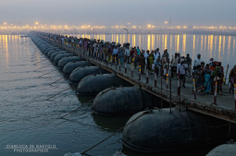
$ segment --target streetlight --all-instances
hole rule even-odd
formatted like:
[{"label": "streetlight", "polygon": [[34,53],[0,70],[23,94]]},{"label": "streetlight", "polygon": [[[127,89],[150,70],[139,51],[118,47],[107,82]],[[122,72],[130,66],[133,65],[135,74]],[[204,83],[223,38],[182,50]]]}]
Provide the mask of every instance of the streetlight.
[{"label": "streetlight", "polygon": [[126,23],[128,24],[127,27],[128,29],[130,24],[131,23]]},{"label": "streetlight", "polygon": [[94,37],[95,33],[95,29],[93,27],[92,31],[93,29],[93,39],[95,39],[95,35]]},{"label": "streetlight", "polygon": [[127,44],[128,42],[128,29],[125,28],[123,29],[127,31]]},{"label": "streetlight", "polygon": [[76,29],[74,27],[75,34],[73,35],[76,35]]}]

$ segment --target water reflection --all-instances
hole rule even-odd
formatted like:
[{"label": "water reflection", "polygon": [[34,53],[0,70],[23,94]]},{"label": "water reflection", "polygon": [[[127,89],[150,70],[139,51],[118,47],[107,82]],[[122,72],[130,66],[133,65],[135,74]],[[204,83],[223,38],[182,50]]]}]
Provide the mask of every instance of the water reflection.
[{"label": "water reflection", "polygon": [[148,35],[147,44],[147,50],[150,50],[150,35]]},{"label": "water reflection", "polygon": [[132,36],[132,43],[133,47],[136,46],[136,35],[134,33]]},{"label": "water reflection", "polygon": [[176,48],[177,46],[176,51],[179,52],[179,35],[177,35],[177,39],[176,46]]},{"label": "water reflection", "polygon": [[232,53],[234,57],[235,45],[235,38],[234,36],[233,47],[233,53]]},{"label": "water reflection", "polygon": [[166,34],[165,37],[165,45],[164,49],[167,49],[167,43],[168,45],[167,40],[168,38]]},{"label": "water reflection", "polygon": [[224,55],[225,45],[225,36],[223,36],[223,50],[222,48],[223,52],[223,56]]},{"label": "water reflection", "polygon": [[172,51],[172,35],[170,35],[170,51]]},{"label": "water reflection", "polygon": [[141,35],[139,35],[139,47],[141,44]]},{"label": "water reflection", "polygon": [[196,44],[195,38],[196,40],[196,35],[193,35],[193,55],[195,55],[195,42]]},{"label": "water reflection", "polygon": [[155,48],[155,35],[152,34],[152,50],[156,49]]},{"label": "water reflection", "polygon": [[182,48],[183,54],[185,57],[186,45],[186,34],[183,34],[183,43]]},{"label": "water reflection", "polygon": [[4,59],[3,62],[5,59],[5,65],[7,69],[9,66],[9,49],[8,44],[9,40],[8,39],[8,35],[1,35],[0,39],[1,38],[2,51],[4,51],[5,55],[4,57],[3,55]]},{"label": "water reflection", "polygon": [[201,35],[201,51],[203,51],[203,44],[204,40],[203,39],[203,35]]}]

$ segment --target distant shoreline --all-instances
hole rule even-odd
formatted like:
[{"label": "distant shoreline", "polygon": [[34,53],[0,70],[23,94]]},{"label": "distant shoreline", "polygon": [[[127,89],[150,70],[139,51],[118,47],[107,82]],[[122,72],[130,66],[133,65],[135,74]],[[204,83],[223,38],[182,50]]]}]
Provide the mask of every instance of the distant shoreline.
[{"label": "distant shoreline", "polygon": [[[190,31],[192,32],[149,32],[145,33],[141,32],[137,33],[139,32],[131,32],[127,34],[129,34],[133,35],[134,34],[148,35],[152,34],[154,35],[158,34],[175,35],[181,35],[185,34],[192,35],[216,35],[220,36],[218,35],[225,36],[236,36],[236,32],[206,32],[194,32]],[[68,35],[85,35],[83,34],[92,35],[98,35],[102,34],[107,35],[118,34],[122,34],[126,35],[127,33],[119,32],[109,33],[102,32],[100,33],[93,33],[89,32],[85,33],[78,33],[74,34],[73,32],[69,32],[65,33],[58,33],[63,35],[67,34]],[[20,32],[22,33],[0,33],[0,35],[22,35],[26,36],[28,32],[22,32],[24,33]]]}]

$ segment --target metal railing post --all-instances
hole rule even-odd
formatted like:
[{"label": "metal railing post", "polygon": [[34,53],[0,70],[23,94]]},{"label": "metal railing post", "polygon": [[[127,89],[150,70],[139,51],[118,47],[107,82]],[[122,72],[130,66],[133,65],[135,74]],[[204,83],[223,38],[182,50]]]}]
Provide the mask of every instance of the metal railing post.
[{"label": "metal railing post", "polygon": [[133,77],[133,63],[131,63],[131,77]]},{"label": "metal railing post", "polygon": [[181,84],[180,77],[181,76],[178,76],[178,84],[177,95],[180,95],[180,89],[181,85],[180,82]]},{"label": "metal railing post", "polygon": [[195,78],[193,78],[193,88],[194,100],[196,100],[196,85]]},{"label": "metal railing post", "polygon": [[235,108],[233,109],[236,109],[236,82],[234,85],[234,96]]},{"label": "metal railing post", "polygon": [[215,87],[214,99],[214,103],[213,104],[217,105],[217,77],[214,78],[216,78]]},{"label": "metal railing post", "polygon": [[117,69],[117,61],[115,56],[115,69]]},{"label": "metal railing post", "polygon": [[125,73],[127,73],[127,61],[126,59],[125,66]]},{"label": "metal railing post", "polygon": [[149,83],[149,72],[147,67],[146,74],[146,83]]},{"label": "metal railing post", "polygon": [[170,105],[169,103],[170,111],[170,115],[172,113],[171,110],[171,75],[169,79],[170,79],[170,90],[169,94],[170,98],[169,96]]},{"label": "metal railing post", "polygon": [[168,74],[166,74],[166,89],[168,89]]},{"label": "metal railing post", "polygon": [[121,71],[121,63],[119,58],[119,71]]},{"label": "metal railing post", "polygon": [[157,85],[157,79],[156,66],[154,68],[154,87],[158,86]]}]

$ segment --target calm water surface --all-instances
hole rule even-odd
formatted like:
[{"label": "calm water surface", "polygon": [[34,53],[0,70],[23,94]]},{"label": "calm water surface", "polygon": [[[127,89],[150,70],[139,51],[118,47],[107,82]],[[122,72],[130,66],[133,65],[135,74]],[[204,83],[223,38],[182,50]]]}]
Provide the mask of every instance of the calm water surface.
[{"label": "calm water surface", "polygon": [[[56,71],[41,77],[40,76],[57,68],[47,60],[45,62],[45,57],[33,43],[29,38],[21,38],[17,35],[1,35],[0,40],[0,108],[0,156],[21,156],[25,155],[54,156],[62,156],[69,153],[82,152],[105,138],[113,133],[125,124],[129,117],[101,117],[92,114],[91,108],[91,104],[83,107],[78,111],[66,117],[66,119],[58,119],[62,116],[79,107],[82,102],[90,101],[91,97],[76,97],[75,90],[70,89],[57,96],[49,101],[45,100],[70,86],[68,80],[64,79],[52,85],[48,85],[62,77],[62,73]],[[213,57],[225,63],[234,64],[235,36],[230,36],[180,35],[134,35],[130,35],[130,41],[132,38],[132,46],[136,46],[140,45],[141,49],[154,49],[158,47],[162,50],[166,48],[172,53],[178,51],[184,54],[189,53],[194,56],[198,53],[202,54],[204,58]],[[129,156],[145,155],[152,156],[147,154],[136,153],[124,148],[116,141],[123,136],[120,132],[92,150],[87,153],[94,156],[103,155],[110,156],[122,149],[124,153]],[[57,149],[52,149],[45,153],[26,153],[16,152],[12,149],[5,149],[9,145],[56,145]],[[204,155],[211,150],[214,146],[209,147],[202,147],[189,150],[184,150],[172,153],[158,154],[167,156],[174,155]],[[110,35],[106,36],[98,35],[98,37],[107,40],[119,41],[123,39],[122,35]],[[47,66],[37,71],[33,71],[43,66]]]}]

